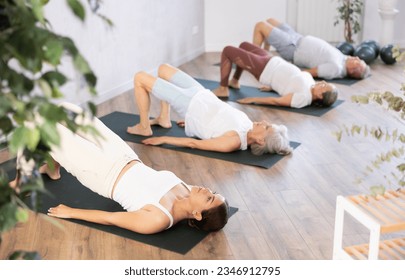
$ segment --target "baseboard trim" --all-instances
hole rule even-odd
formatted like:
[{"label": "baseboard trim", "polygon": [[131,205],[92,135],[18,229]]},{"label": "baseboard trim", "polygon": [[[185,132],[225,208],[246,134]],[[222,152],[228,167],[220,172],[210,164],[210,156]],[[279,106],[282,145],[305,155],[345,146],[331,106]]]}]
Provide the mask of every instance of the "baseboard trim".
[{"label": "baseboard trim", "polygon": [[[91,100],[94,104],[98,105],[120,95],[125,92],[133,89],[133,81],[132,76],[129,80],[114,88],[101,92],[94,98],[90,98],[86,101],[82,102],[84,103]],[[202,46],[197,49],[185,55],[180,58],[173,61],[168,61],[168,63],[176,67],[189,61],[194,59],[199,56],[205,52],[204,46]],[[158,67],[153,69],[145,70],[145,71],[153,75],[157,74]]]}]

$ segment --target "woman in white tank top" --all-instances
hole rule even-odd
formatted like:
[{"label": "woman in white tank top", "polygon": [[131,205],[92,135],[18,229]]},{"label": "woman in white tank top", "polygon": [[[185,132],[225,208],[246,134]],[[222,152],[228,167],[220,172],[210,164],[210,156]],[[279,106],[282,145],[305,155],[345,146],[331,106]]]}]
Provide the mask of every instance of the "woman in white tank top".
[{"label": "woman in white tank top", "polygon": [[[74,133],[61,124],[56,125],[60,138],[60,145],[51,147],[50,154],[55,161],[53,170],[44,164],[39,171],[46,174],[52,179],[56,180],[60,178],[60,165],[75,177],[86,187],[102,196],[112,199],[119,203],[127,211],[115,212],[74,208],[62,204],[48,209],[48,215],[60,218],[69,218],[83,220],[96,223],[121,227],[138,233],[149,234],[160,232],[183,220],[188,220],[190,225],[206,231],[215,231],[220,229],[227,223],[229,207],[224,197],[214,193],[209,189],[196,186],[189,186],[170,171],[157,171],[143,164],[134,151],[117,135],[102,123],[98,118],[81,115],[82,109],[76,105],[64,103],[65,108],[78,114],[75,120],[78,124],[92,125],[103,137],[95,139],[91,134],[80,131]],[[19,156],[17,160],[17,167],[23,163],[23,157]],[[9,186],[17,186],[18,176]]]},{"label": "woman in white tank top", "polygon": [[[188,137],[154,137],[146,139],[143,143],[149,145],[160,145],[165,144],[196,149],[220,152],[229,152],[251,148],[252,153],[259,155],[266,153],[289,154],[292,150],[289,144],[286,126],[271,124],[265,121],[252,122],[245,113],[220,100],[211,91],[206,89],[193,78],[180,70],[164,63],[158,68],[158,78],[144,72],[137,73],[134,78],[136,103],[140,113],[140,123],[128,128],[127,133],[149,136],[153,135],[151,125],[159,125],[165,128],[171,128],[170,111],[170,105],[185,122],[181,122],[185,127],[185,132]],[[149,120],[150,94],[161,100],[161,113],[155,120]]]}]

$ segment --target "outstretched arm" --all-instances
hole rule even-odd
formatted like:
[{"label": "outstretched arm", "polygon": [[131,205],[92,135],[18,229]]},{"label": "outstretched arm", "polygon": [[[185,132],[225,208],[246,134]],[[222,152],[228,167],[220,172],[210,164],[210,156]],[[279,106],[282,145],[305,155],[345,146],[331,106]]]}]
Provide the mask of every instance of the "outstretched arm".
[{"label": "outstretched arm", "polygon": [[291,102],[293,94],[289,94],[284,96],[278,97],[253,97],[245,98],[237,100],[238,103],[245,104],[258,104],[269,105],[280,106],[291,107]]},{"label": "outstretched arm", "polygon": [[48,208],[48,215],[53,217],[77,219],[100,224],[117,226],[123,228],[139,233],[146,234],[150,234],[159,232],[167,228],[169,224],[169,220],[162,217],[158,211],[151,206],[150,207],[146,206],[139,210],[132,212],[112,212],[97,210],[82,209],[69,207],[65,205],[61,204],[56,207]]},{"label": "outstretched arm", "polygon": [[143,140],[142,142],[147,145],[158,145],[167,144],[175,146],[192,148],[193,149],[221,152],[231,152],[239,149],[241,144],[238,134],[235,132],[230,132],[219,137],[208,139],[202,140],[193,138],[183,137],[172,137],[170,136],[154,137]]}]

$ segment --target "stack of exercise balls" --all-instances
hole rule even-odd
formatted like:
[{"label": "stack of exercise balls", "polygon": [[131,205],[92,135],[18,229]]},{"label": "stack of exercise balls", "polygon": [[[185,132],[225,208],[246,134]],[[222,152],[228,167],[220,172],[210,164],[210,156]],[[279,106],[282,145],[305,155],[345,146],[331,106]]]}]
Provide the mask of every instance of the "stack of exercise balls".
[{"label": "stack of exercise balls", "polygon": [[392,44],[387,44],[381,48],[377,42],[373,40],[366,40],[356,47],[351,44],[347,42],[341,42],[336,46],[343,54],[352,56],[356,56],[363,60],[368,64],[372,63],[379,55],[381,59],[385,64],[394,64],[396,61],[394,57],[392,52],[393,46]]}]

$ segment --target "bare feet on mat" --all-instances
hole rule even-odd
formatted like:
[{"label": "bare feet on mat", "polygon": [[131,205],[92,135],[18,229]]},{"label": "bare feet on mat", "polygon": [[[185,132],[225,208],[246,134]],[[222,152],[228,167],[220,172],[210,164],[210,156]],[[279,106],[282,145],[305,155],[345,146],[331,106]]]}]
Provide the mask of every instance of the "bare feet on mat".
[{"label": "bare feet on mat", "polygon": [[127,132],[131,134],[146,136],[151,136],[153,133],[150,127],[146,128],[142,127],[141,124],[136,124],[136,125],[131,127],[127,127]]},{"label": "bare feet on mat", "polygon": [[240,89],[240,85],[239,81],[233,78],[229,81],[229,87],[231,87],[235,89]]},{"label": "bare feet on mat", "polygon": [[161,118],[162,117],[157,117],[159,118],[151,119],[150,122],[151,127],[153,125],[158,125],[164,128],[171,128],[172,126],[172,124],[170,120]]},{"label": "bare feet on mat", "polygon": [[176,122],[179,127],[183,127],[184,129],[185,125],[185,121],[184,120],[180,120]]},{"label": "bare feet on mat", "polygon": [[216,96],[221,98],[222,97],[228,97],[229,95],[229,91],[228,87],[225,87],[221,86],[217,88],[218,89],[213,90],[213,92]]},{"label": "bare feet on mat", "polygon": [[14,180],[9,182],[9,186],[17,193],[20,193],[20,189],[18,187],[18,179],[17,176],[15,180],[14,178]]},{"label": "bare feet on mat", "polygon": [[42,165],[39,169],[39,172],[42,174],[47,174],[52,180],[56,180],[60,179],[61,175],[60,174],[60,166],[57,162],[52,170],[47,164]]}]

